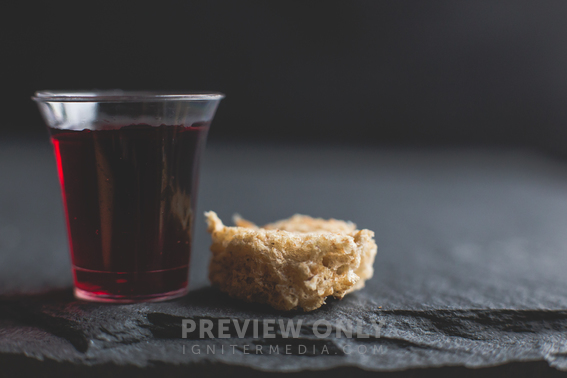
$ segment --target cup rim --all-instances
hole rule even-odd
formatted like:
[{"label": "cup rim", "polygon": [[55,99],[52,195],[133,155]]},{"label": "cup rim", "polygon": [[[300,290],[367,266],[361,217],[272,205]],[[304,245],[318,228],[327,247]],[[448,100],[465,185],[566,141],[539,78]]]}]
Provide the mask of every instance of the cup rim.
[{"label": "cup rim", "polygon": [[225,96],[223,93],[210,91],[161,91],[143,90],[137,91],[119,90],[110,90],[70,91],[62,90],[46,90],[36,91],[32,99],[37,102],[155,102],[178,101],[201,101],[222,100]]}]

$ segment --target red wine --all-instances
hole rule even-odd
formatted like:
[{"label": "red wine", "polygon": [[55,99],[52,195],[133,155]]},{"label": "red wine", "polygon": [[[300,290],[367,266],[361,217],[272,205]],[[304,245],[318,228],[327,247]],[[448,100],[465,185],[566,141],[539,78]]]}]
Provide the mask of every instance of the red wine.
[{"label": "red wine", "polygon": [[174,292],[183,292],[187,288],[193,224],[197,193],[199,158],[204,147],[208,129],[207,122],[189,126],[175,125],[150,126],[142,124],[93,130],[74,131],[50,128],[66,211],[69,241],[72,258],[75,283],[79,295],[114,298],[142,296],[148,298]]}]

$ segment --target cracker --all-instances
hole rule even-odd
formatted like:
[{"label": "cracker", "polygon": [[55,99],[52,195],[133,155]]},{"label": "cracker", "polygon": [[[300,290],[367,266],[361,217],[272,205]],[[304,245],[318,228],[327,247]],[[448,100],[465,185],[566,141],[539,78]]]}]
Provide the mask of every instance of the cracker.
[{"label": "cracker", "polygon": [[332,219],[326,220],[299,215],[261,227],[235,216],[236,227],[226,227],[213,211],[205,213],[213,243],[211,247],[212,257],[209,268],[209,278],[212,283],[231,296],[252,302],[266,303],[279,310],[291,310],[300,308],[306,311],[315,310],[325,303],[326,297],[331,296],[342,298],[345,294],[364,287],[364,281],[372,277],[373,273],[372,265],[378,248],[373,239],[374,233],[369,230],[357,230],[355,224]]}]

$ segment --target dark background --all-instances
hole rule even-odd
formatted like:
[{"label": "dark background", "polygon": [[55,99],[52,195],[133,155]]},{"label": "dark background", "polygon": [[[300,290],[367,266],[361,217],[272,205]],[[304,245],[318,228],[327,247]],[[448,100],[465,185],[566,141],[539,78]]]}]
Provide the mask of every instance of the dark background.
[{"label": "dark background", "polygon": [[386,145],[485,145],[534,147],[562,154],[567,144],[567,1],[427,1],[419,0],[397,1],[233,1],[229,0],[187,1],[166,1],[12,2],[2,11],[3,117],[0,136],[24,133],[44,136],[44,125],[30,97],[38,89],[175,89],[214,90],[226,93],[211,131],[211,140],[248,139],[312,143],[330,141]]}]

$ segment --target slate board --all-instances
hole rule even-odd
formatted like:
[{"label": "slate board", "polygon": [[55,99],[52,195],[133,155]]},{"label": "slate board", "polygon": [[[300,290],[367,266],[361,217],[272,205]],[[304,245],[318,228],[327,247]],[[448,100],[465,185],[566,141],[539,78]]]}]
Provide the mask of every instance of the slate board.
[{"label": "slate board", "polygon": [[[375,231],[379,248],[374,277],[362,291],[348,295],[343,301],[330,300],[319,310],[309,313],[281,313],[266,307],[233,300],[209,286],[206,276],[209,240],[203,222],[198,222],[191,268],[191,294],[181,299],[163,303],[124,305],[103,305],[77,301],[72,297],[70,268],[60,196],[52,154],[48,142],[11,140],[0,143],[0,372],[13,377],[38,372],[52,376],[199,375],[205,376],[272,375],[338,376],[346,374],[392,376],[563,376],[567,370],[567,164],[525,151],[358,149],[334,146],[209,145],[202,168],[199,214],[212,208],[228,223],[234,212],[260,224],[299,213],[350,220]],[[224,339],[181,339],[181,319],[267,319],[303,320],[300,339],[251,337]],[[335,324],[344,320],[360,321],[364,333],[373,334],[372,322],[384,322],[379,339],[316,338],[312,326],[320,318]],[[257,345],[286,345],[292,343],[291,354],[244,354]],[[189,353],[194,344],[204,351],[215,346],[217,353]],[[310,352],[299,355],[298,344],[305,345]],[[347,352],[361,348],[368,353]],[[326,347],[330,355],[320,353]],[[225,354],[218,353],[223,344]]]}]

